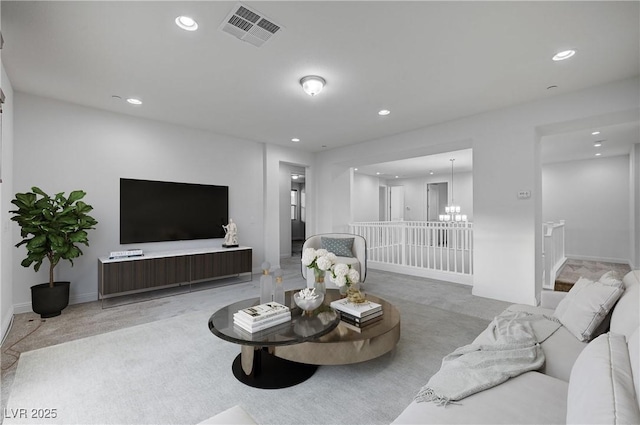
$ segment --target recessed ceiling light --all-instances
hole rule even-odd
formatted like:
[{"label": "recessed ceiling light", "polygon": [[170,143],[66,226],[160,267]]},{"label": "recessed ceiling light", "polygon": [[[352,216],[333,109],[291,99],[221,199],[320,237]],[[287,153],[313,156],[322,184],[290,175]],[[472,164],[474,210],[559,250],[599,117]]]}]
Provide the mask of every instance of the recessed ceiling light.
[{"label": "recessed ceiling light", "polygon": [[590,134],[594,135],[599,135],[600,133],[600,131],[595,131]]},{"label": "recessed ceiling light", "polygon": [[300,177],[298,175],[292,175],[292,179],[296,180]]},{"label": "recessed ceiling light", "polygon": [[594,155],[596,156],[601,156],[601,152],[600,154],[599,152]]},{"label": "recessed ceiling light", "polygon": [[434,172],[432,171],[431,170],[429,174],[431,175],[434,175]]},{"label": "recessed ceiling light", "polygon": [[127,102],[133,105],[141,105],[143,103],[140,99],[136,98],[127,98]]},{"label": "recessed ceiling light", "polygon": [[547,89],[548,90],[550,90],[558,88],[558,86],[556,85],[550,85],[552,86],[548,86]]},{"label": "recessed ceiling light", "polygon": [[560,61],[568,59],[575,55],[576,51],[577,50],[571,49],[563,51],[562,51],[555,54],[552,58],[553,61]]},{"label": "recessed ceiling light", "polygon": [[396,179],[400,177],[396,175],[395,177]]},{"label": "recessed ceiling light", "polygon": [[187,16],[178,16],[175,20],[176,25],[185,30],[190,31],[194,31],[198,29],[198,25],[196,21],[192,18]]},{"label": "recessed ceiling light", "polygon": [[376,172],[376,175],[380,175],[381,173],[380,172]]},{"label": "recessed ceiling light", "polygon": [[298,138],[292,138],[291,141],[294,142],[300,142],[300,139]]},{"label": "recessed ceiling light", "polygon": [[600,147],[602,146],[602,142],[604,141],[597,141],[595,142],[594,143],[594,147]]},{"label": "recessed ceiling light", "polygon": [[382,116],[386,116],[390,114],[391,111],[386,109],[383,109],[378,112],[378,115]]},{"label": "recessed ceiling light", "polygon": [[358,171],[358,168],[354,168],[354,171]]}]

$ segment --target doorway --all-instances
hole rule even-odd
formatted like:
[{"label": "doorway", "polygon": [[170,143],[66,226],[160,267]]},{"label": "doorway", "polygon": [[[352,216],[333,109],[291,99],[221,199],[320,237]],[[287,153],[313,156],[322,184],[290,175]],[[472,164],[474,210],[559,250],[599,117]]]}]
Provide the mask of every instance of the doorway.
[{"label": "doorway", "polygon": [[428,183],[426,188],[427,192],[426,198],[427,202],[427,221],[439,221],[439,215],[445,213],[445,207],[448,202],[448,183],[443,182],[441,183]]},{"label": "doorway", "polygon": [[303,243],[306,238],[306,201],[305,172],[304,167],[291,172],[290,208],[291,230],[291,257],[301,256]]}]

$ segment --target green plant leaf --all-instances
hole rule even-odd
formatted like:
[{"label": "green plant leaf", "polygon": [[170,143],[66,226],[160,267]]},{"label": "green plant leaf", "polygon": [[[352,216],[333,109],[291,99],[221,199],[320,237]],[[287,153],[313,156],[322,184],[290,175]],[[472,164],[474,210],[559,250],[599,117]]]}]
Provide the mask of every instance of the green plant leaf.
[{"label": "green plant leaf", "polygon": [[67,204],[72,204],[83,198],[86,194],[86,192],[82,190],[75,190],[70,193],[70,194],[67,201]]}]

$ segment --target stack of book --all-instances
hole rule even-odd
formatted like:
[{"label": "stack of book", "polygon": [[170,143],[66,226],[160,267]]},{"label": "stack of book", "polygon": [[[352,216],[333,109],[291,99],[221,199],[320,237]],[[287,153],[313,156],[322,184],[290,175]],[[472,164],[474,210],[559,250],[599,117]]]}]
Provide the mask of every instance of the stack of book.
[{"label": "stack of book", "polygon": [[331,302],[330,306],[340,312],[341,320],[348,327],[357,331],[361,331],[365,327],[382,320],[383,310],[381,304],[369,301],[362,303],[354,303],[345,298]]},{"label": "stack of book", "polygon": [[291,320],[291,315],[289,307],[283,305],[275,302],[270,302],[239,310],[234,316],[234,324],[243,329],[251,333],[259,331],[287,322]]}]

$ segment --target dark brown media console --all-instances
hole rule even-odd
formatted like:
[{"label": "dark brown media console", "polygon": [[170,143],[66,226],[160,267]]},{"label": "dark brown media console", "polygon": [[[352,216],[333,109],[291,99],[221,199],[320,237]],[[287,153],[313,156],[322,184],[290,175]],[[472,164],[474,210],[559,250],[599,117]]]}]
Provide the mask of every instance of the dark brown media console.
[{"label": "dark brown media console", "polygon": [[199,249],[158,253],[152,253],[145,256],[113,259],[103,258],[98,258],[98,281],[100,298],[104,298],[172,286],[189,284],[252,272],[252,249],[248,247],[238,247],[236,248],[221,248]]}]

